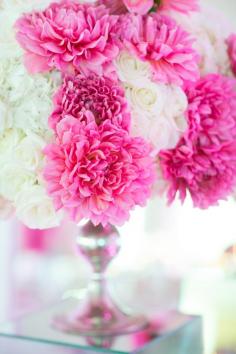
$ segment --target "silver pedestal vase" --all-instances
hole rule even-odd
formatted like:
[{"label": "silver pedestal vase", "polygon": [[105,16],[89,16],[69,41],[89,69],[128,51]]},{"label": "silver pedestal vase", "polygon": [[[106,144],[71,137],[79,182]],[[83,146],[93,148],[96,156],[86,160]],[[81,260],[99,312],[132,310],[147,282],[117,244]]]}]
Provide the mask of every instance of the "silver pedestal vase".
[{"label": "silver pedestal vase", "polygon": [[117,255],[120,249],[120,236],[117,230],[114,226],[108,225],[106,228],[101,225],[95,226],[90,221],[80,228],[77,240],[78,249],[82,254],[91,264],[93,272],[92,278],[89,284],[85,301],[79,304],[77,308],[72,312],[56,316],[53,321],[54,327],[63,332],[83,336],[92,336],[90,337],[102,336],[106,337],[132,333],[143,329],[147,326],[147,322],[145,318],[141,316],[132,316],[119,309],[112,299],[108,291],[105,273],[109,264]]}]

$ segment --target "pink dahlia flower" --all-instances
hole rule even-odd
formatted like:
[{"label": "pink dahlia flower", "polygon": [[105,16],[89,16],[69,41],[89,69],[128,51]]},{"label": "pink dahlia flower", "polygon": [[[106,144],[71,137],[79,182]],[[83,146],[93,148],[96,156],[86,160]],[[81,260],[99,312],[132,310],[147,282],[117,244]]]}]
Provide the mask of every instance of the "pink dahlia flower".
[{"label": "pink dahlia flower", "polygon": [[71,67],[87,72],[87,67],[94,72],[101,74],[103,69],[106,70],[109,64],[117,55],[119,51],[114,39],[116,34],[115,26],[116,28],[117,17],[109,14],[105,6],[95,6],[77,3],[76,1],[69,1],[65,0],[58,3],[53,3],[44,11],[25,14],[17,21],[15,26],[17,31],[16,38],[26,52],[25,57],[25,63],[27,68],[30,73],[45,72],[53,68],[63,71],[67,70]]},{"label": "pink dahlia flower", "polygon": [[128,219],[130,210],[137,205],[143,206],[150,195],[152,186],[155,180],[155,169],[150,146],[141,138],[133,138],[129,136],[128,132],[113,125],[110,121],[106,121],[98,127],[94,122],[84,125],[74,117],[66,117],[57,124],[57,140],[55,144],[48,145],[45,150],[47,161],[44,173],[49,195],[53,198],[56,209],[65,208],[70,214],[73,220],[77,222],[83,218],[88,218],[96,225],[100,223],[104,225],[108,223],[120,225]]},{"label": "pink dahlia flower", "polygon": [[236,75],[236,34],[232,34],[227,40],[228,49],[228,53],[230,58],[232,70],[235,75]]},{"label": "pink dahlia flower", "polygon": [[206,208],[217,203],[220,199],[224,199],[234,190],[236,183],[236,80],[219,75],[209,75],[199,80],[196,84],[190,85],[186,92],[189,100],[188,119],[188,130],[175,149],[167,150],[161,152],[160,157],[163,174],[170,184],[169,193],[169,200],[172,201],[175,197],[176,193],[179,192],[181,200],[184,201],[187,190],[190,192],[195,206],[202,208]]},{"label": "pink dahlia flower", "polygon": [[199,0],[161,0],[160,10],[172,10],[184,13],[186,14],[192,11],[198,11],[199,9]]},{"label": "pink dahlia flower", "polygon": [[171,83],[179,85],[187,81],[195,81],[199,78],[198,61],[198,55],[192,46],[193,40],[188,33],[183,30],[174,20],[166,16],[153,13],[146,16],[132,15],[124,15],[122,21],[120,28],[122,41],[122,45],[142,60],[150,62],[153,72],[154,79],[159,82]]},{"label": "pink dahlia flower", "polygon": [[55,129],[58,122],[67,115],[71,115],[81,121],[87,121],[88,115],[83,113],[86,111],[90,111],[95,118],[97,125],[99,125],[106,120],[110,120],[114,124],[128,130],[130,125],[130,114],[128,110],[124,90],[120,87],[118,83],[114,82],[107,78],[94,75],[91,75],[87,77],[79,73],[77,76],[66,76],[62,85],[54,97],[54,104],[55,108],[49,119],[49,123],[52,128]]}]

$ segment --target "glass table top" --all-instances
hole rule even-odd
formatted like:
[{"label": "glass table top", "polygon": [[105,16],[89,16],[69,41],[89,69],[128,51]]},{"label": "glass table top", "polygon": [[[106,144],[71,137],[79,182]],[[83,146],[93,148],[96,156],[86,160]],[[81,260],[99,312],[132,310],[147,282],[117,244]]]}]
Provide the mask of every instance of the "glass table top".
[{"label": "glass table top", "polygon": [[141,332],[132,334],[113,337],[82,337],[75,335],[63,333],[53,328],[52,323],[52,318],[57,314],[67,311],[74,306],[73,302],[64,301],[56,305],[51,306],[36,313],[31,314],[16,321],[5,323],[0,326],[0,342],[1,354],[32,354],[35,348],[35,354],[39,354],[41,350],[43,354],[73,354],[106,353],[126,354],[130,353],[167,354],[203,354],[202,335],[202,326],[201,319],[197,317],[186,316],[175,312],[168,314],[166,320],[159,320],[158,316],[149,320],[149,325],[147,329]]}]

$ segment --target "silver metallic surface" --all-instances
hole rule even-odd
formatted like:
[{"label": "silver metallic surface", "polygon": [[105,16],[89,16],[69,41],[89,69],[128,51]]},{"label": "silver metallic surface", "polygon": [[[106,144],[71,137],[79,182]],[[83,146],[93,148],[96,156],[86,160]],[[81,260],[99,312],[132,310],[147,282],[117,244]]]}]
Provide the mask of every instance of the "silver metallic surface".
[{"label": "silver metallic surface", "polygon": [[65,315],[59,316],[54,319],[54,326],[59,329],[65,332],[79,335],[94,336],[94,343],[98,343],[95,336],[102,336],[106,337],[134,332],[143,329],[148,324],[142,316],[138,317],[133,317],[124,313],[115,305],[110,296],[107,289],[105,274],[107,267],[111,261],[118,253],[120,249],[120,237],[117,229],[109,224],[106,228],[101,225],[95,226],[89,222],[79,229],[79,235],[77,239],[78,249],[82,254],[91,264],[93,271],[93,275],[89,285],[85,301],[81,303],[75,311]]}]

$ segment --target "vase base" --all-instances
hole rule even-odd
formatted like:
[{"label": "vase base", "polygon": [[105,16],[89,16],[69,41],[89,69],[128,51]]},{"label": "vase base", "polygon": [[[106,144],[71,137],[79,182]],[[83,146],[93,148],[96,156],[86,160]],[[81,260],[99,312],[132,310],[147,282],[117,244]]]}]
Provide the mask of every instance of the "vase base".
[{"label": "vase base", "polygon": [[87,319],[82,317],[78,319],[71,319],[70,316],[65,315],[57,316],[53,319],[53,323],[52,324],[54,328],[60,331],[70,334],[95,337],[93,336],[103,336],[105,337],[121,335],[134,333],[145,329],[148,325],[148,321],[142,316],[131,316],[123,314],[119,314],[119,315],[114,322],[104,323],[99,321],[99,325],[88,323]]},{"label": "vase base", "polygon": [[81,301],[79,305],[77,304],[72,307],[65,308],[65,310],[61,313],[56,314],[53,318],[52,323],[53,327],[58,330],[65,333],[89,337],[99,336],[106,337],[123,335],[137,332],[143,330],[148,326],[148,322],[144,316],[134,316],[124,313],[113,301],[107,292],[104,292],[102,296],[93,297],[87,296],[84,301]]}]

